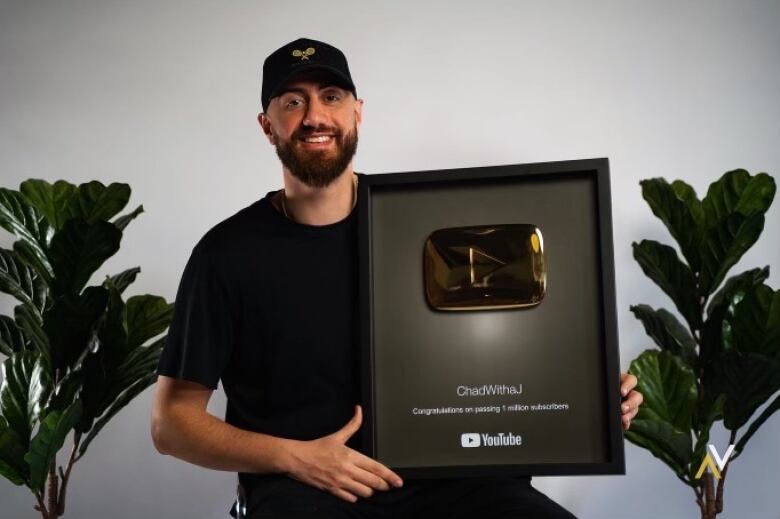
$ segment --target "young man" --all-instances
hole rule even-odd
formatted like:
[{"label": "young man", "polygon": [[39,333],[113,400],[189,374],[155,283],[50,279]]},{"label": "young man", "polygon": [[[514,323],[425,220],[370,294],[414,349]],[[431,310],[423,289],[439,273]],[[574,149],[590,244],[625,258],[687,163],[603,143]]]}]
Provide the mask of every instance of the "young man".
[{"label": "young man", "polygon": [[[459,480],[402,481],[396,473],[358,451],[362,414],[359,406],[357,354],[356,205],[358,176],[352,166],[364,104],[357,96],[344,54],[326,43],[301,38],[273,52],[264,62],[260,126],[282,162],[284,189],[273,192],[214,227],[198,242],[186,267],[177,294],[175,315],[161,360],[152,416],[152,436],[159,451],[208,468],[239,472],[239,480],[248,495],[248,517],[474,517],[572,517],[568,512],[531,487],[529,478],[475,478]],[[623,426],[627,428],[642,399],[633,376],[622,376]],[[206,413],[206,404],[221,378],[228,400],[225,421]]]}]

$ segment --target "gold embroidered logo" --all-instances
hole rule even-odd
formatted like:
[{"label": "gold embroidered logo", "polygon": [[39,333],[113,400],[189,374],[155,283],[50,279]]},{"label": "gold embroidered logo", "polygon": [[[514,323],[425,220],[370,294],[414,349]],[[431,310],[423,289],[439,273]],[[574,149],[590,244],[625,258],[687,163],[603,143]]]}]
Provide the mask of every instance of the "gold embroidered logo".
[{"label": "gold embroidered logo", "polygon": [[315,54],[315,49],[311,47],[310,47],[302,51],[298,49],[293,50],[292,55],[292,56],[297,57],[299,57],[302,61],[305,60],[309,60],[309,56]]}]

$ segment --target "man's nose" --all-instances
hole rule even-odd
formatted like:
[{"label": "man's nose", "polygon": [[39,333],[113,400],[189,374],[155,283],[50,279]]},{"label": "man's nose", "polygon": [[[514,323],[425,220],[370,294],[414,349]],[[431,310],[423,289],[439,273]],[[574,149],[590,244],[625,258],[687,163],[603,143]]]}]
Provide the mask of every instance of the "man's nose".
[{"label": "man's nose", "polygon": [[325,122],[325,107],[317,98],[313,98],[307,103],[306,112],[303,121],[303,125],[310,127],[317,128]]}]

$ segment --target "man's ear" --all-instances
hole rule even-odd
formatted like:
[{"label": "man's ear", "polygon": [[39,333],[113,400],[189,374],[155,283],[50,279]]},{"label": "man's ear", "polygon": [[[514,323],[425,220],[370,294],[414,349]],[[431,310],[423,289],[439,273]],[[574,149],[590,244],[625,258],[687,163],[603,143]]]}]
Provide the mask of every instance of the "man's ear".
[{"label": "man's ear", "polygon": [[359,127],[362,121],[362,113],[363,103],[364,103],[363,99],[356,99],[355,104],[354,111],[355,109],[355,116],[356,126]]},{"label": "man's ear", "polygon": [[265,113],[262,112],[258,114],[257,120],[263,132],[268,139],[269,143],[273,144],[273,136],[270,121],[268,117]]}]

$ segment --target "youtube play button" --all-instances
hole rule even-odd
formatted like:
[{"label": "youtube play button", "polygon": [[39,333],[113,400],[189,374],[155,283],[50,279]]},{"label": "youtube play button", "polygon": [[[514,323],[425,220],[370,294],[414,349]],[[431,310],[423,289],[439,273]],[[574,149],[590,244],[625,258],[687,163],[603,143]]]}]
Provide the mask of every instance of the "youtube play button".
[{"label": "youtube play button", "polygon": [[480,437],[478,433],[463,433],[461,436],[461,446],[467,448],[479,447],[481,444]]}]

